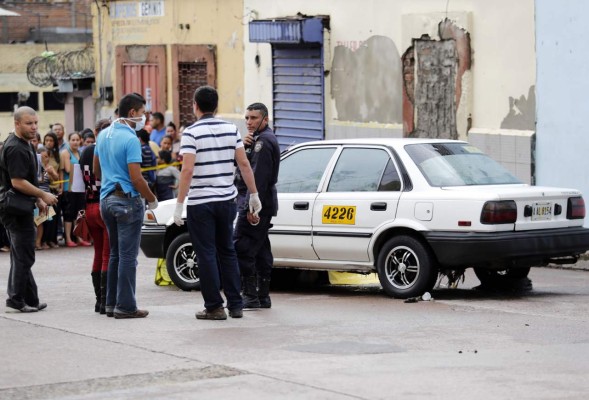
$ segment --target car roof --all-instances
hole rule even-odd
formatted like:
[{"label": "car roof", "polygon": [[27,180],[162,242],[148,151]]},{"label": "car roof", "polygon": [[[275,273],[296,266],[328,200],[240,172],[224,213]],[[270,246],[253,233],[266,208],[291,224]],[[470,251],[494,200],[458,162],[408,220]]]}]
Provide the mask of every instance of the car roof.
[{"label": "car roof", "polygon": [[301,147],[301,146],[328,145],[385,145],[394,147],[412,144],[437,143],[446,143],[450,142],[459,143],[468,143],[460,140],[444,139],[418,138],[355,138],[353,139],[336,139],[313,141],[300,143],[289,148],[289,150]]}]

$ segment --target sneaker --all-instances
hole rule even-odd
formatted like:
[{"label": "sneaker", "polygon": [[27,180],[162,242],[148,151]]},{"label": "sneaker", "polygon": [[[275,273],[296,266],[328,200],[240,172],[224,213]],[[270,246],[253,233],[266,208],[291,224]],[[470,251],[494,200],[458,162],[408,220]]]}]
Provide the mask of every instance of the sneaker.
[{"label": "sneaker", "polygon": [[243,316],[243,310],[241,309],[237,309],[233,310],[229,310],[229,316],[232,318],[242,318]]},{"label": "sneaker", "polygon": [[210,311],[206,309],[202,311],[196,313],[196,317],[197,319],[218,320],[225,320],[227,319],[227,315],[223,307],[219,307],[219,308]]},{"label": "sneaker", "polygon": [[37,312],[38,308],[26,305],[21,308],[17,308],[10,306],[6,305],[6,313],[28,313]]},{"label": "sneaker", "polygon": [[135,312],[131,313],[126,313],[114,312],[114,318],[117,319],[121,319],[140,318],[144,318],[150,313],[146,310],[142,310],[138,309]]},{"label": "sneaker", "polygon": [[36,308],[37,308],[38,311],[45,310],[43,309],[47,308],[47,303],[39,303]]}]

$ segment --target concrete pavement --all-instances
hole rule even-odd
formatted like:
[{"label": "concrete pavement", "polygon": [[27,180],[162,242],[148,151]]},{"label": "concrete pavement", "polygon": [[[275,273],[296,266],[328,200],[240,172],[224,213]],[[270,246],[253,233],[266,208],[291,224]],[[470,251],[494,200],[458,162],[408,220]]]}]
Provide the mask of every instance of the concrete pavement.
[{"label": "concrete pavement", "polygon": [[[199,292],[186,293],[171,287],[154,286],[155,261],[139,256],[137,297],[139,305],[150,310],[149,318],[138,320],[116,320],[94,313],[90,269],[93,249],[82,248],[41,251],[34,269],[42,300],[49,303],[48,310],[32,314],[0,314],[0,399],[104,399],[187,398],[210,399],[236,398],[245,399],[430,399],[585,398],[589,388],[586,372],[589,368],[589,273],[541,268],[532,271],[535,291],[525,296],[494,297],[470,289],[479,283],[469,274],[461,289],[434,292],[435,301],[410,304],[385,297],[378,287],[354,288],[326,288],[274,293],[272,310],[247,311],[244,318],[221,321],[197,321],[193,316],[203,305]],[[5,288],[9,255],[0,254],[0,287]]]}]

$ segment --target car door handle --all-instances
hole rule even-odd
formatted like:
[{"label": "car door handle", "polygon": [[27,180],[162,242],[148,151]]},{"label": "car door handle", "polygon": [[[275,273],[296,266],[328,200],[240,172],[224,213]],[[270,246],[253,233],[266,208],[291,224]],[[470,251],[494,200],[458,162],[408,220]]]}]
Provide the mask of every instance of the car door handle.
[{"label": "car door handle", "polygon": [[371,203],[370,208],[371,211],[386,211],[387,207],[387,203],[385,202],[374,202],[376,203]]},{"label": "car door handle", "polygon": [[295,202],[293,206],[293,209],[296,210],[308,210],[309,208],[309,203],[307,202]]}]

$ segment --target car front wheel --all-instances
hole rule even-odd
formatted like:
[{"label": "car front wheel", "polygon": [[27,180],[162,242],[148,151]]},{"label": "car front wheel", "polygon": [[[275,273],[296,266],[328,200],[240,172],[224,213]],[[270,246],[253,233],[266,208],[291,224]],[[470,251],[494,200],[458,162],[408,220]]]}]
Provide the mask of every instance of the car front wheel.
[{"label": "car front wheel", "polygon": [[428,248],[418,240],[409,236],[398,236],[391,239],[384,245],[379,254],[377,262],[377,269],[380,282],[386,294],[393,297],[406,298],[419,296],[433,288],[437,274],[434,258]]},{"label": "car front wheel", "polygon": [[166,255],[166,265],[169,276],[176,286],[184,291],[199,290],[200,288],[199,270],[195,252],[194,251],[190,240],[189,233],[183,233],[174,239],[168,248]]}]

